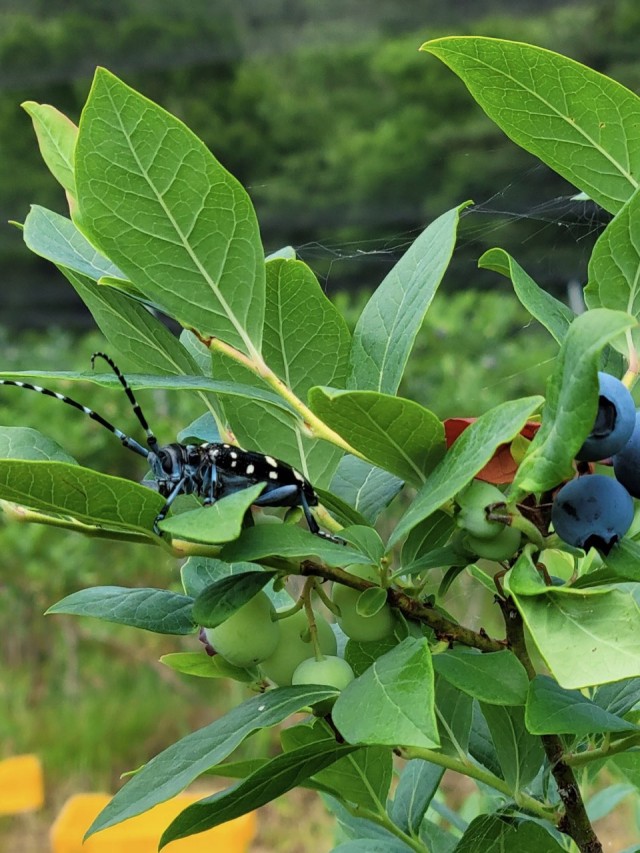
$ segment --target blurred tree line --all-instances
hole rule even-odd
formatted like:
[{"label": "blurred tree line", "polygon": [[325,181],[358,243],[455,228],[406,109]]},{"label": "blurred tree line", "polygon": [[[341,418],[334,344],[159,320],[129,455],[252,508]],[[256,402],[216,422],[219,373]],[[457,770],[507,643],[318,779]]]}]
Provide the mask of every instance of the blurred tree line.
[{"label": "blurred tree line", "polygon": [[[184,120],[205,142],[226,167],[248,187],[258,211],[267,251],[291,243],[332,289],[372,289],[424,225],[453,205],[471,197],[478,204],[463,217],[461,238],[449,279],[449,288],[506,287],[493,274],[477,271],[476,260],[486,247],[502,244],[543,284],[561,294],[569,280],[583,278],[589,250],[604,221],[590,202],[571,202],[572,188],[516,147],[482,115],[454,74],[416,48],[426,39],[449,33],[481,34],[530,41],[564,53],[611,74],[633,88],[640,84],[637,38],[640,31],[640,5],[634,0],[596,0],[592,2],[461,0],[454,5],[443,0],[328,0],[320,5],[311,0],[192,0],[184,4],[169,0],[0,0],[0,220],[23,220],[31,201],[64,212],[64,198],[39,158],[30,122],[18,105],[25,99],[55,104],[77,122],[95,65],[101,64]],[[28,254],[15,227],[0,228],[0,262],[3,272],[0,306],[2,322],[10,326],[83,325],[88,322],[67,286],[50,266]]]}]

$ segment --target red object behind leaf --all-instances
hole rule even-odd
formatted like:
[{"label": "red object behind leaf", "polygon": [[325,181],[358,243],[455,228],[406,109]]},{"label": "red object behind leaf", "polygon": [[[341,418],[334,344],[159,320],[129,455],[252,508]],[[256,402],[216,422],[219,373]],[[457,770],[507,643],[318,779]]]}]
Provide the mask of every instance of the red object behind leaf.
[{"label": "red object behind leaf", "polygon": [[[475,478],[498,485],[512,482],[517,469],[517,465],[510,452],[510,444],[504,444],[498,447],[491,460],[477,474]],[[448,449],[472,422],[478,418],[459,418],[447,418],[444,423],[446,443]],[[529,440],[533,438],[540,426],[538,422],[528,421],[519,434]]]}]

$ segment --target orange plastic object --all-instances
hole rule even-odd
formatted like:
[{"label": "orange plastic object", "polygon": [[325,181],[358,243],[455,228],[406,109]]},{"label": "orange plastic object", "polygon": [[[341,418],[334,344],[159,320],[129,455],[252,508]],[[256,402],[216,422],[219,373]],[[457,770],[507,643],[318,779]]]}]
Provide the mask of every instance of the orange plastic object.
[{"label": "orange plastic object", "polygon": [[[51,853],[156,853],[161,835],[172,820],[187,806],[207,796],[207,792],[196,794],[182,794],[120,824],[93,835],[83,844],[83,836],[95,818],[112,798],[107,794],[94,793],[73,795],[64,805],[50,831]],[[165,848],[169,853],[210,853],[215,850],[224,853],[246,853],[256,833],[256,813],[250,813],[241,817],[202,833],[173,842]]]},{"label": "orange plastic object", "polygon": [[42,766],[39,759],[36,755],[27,754],[8,758],[0,761],[0,815],[8,815],[38,809],[44,804],[44,787]]}]

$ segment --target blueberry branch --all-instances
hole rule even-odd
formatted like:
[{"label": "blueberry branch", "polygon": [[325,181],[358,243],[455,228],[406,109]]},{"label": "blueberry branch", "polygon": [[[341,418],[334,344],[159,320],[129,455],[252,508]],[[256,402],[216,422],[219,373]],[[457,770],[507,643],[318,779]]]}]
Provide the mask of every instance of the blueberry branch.
[{"label": "blueberry branch", "polygon": [[[565,812],[558,825],[559,830],[573,838],[581,853],[602,853],[602,846],[595,833],[587,814],[580,790],[571,766],[565,759],[563,744],[557,735],[542,735],[541,740],[554,777],[557,784],[559,795],[564,806]],[[522,617],[511,599],[498,599],[505,621],[507,636],[510,648],[523,665],[530,680],[536,677],[536,673],[526,647]]]}]

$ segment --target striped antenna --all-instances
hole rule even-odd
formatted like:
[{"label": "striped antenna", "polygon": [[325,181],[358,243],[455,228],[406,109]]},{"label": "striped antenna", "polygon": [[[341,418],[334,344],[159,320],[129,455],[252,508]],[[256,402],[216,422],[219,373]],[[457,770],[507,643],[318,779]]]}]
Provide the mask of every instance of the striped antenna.
[{"label": "striped antenna", "polygon": [[139,404],[125,378],[111,357],[104,353],[100,352],[94,352],[91,357],[91,364],[93,369],[95,366],[95,360],[99,358],[103,359],[111,368],[120,382],[132,406],[134,412],[143,429],[145,430],[147,437],[147,442],[151,450],[156,452],[158,448],[158,443],[157,439],[151,430]]},{"label": "striped antenna", "polygon": [[149,450],[143,447],[134,439],[128,436],[112,424],[101,415],[73,399],[69,397],[49,389],[21,381],[0,379],[0,385],[12,386],[36,392],[43,395],[52,397],[81,411],[117,436],[125,447],[146,458],[149,454]]}]

